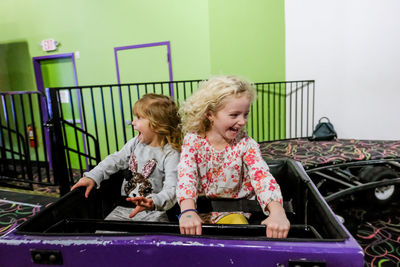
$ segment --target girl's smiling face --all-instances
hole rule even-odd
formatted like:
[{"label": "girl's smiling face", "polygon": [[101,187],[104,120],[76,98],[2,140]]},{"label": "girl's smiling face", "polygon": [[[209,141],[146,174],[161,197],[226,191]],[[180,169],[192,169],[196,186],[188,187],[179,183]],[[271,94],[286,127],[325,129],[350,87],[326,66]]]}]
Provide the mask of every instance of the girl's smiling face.
[{"label": "girl's smiling face", "polygon": [[135,130],[139,132],[138,139],[141,143],[156,147],[161,145],[161,139],[159,135],[154,131],[150,128],[150,124],[148,119],[135,115],[135,119],[132,121],[132,125],[133,125]]},{"label": "girl's smiling face", "polygon": [[210,142],[215,144],[219,144],[222,146],[225,141],[225,146],[233,141],[243,127],[247,124],[251,101],[249,100],[247,96],[241,95],[243,96],[229,96],[225,101],[225,105],[214,114],[206,115],[211,124],[211,128],[207,131],[206,135]]}]

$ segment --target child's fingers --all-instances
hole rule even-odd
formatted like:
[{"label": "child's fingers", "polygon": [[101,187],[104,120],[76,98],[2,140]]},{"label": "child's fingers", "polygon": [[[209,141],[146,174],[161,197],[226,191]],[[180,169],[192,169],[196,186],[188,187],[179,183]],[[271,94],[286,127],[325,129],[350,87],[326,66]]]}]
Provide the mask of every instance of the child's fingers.
[{"label": "child's fingers", "polygon": [[200,224],[195,224],[191,226],[186,228],[186,234],[195,235],[201,235],[202,233],[202,225]]},{"label": "child's fingers", "polygon": [[86,187],[85,196],[87,199],[88,197],[90,192],[95,185],[95,181],[90,178],[84,177],[82,177],[78,182],[71,187],[71,191],[79,187]]},{"label": "child's fingers", "polygon": [[197,225],[196,230],[196,235],[201,235],[202,233],[202,225],[200,224],[201,225]]},{"label": "child's fingers", "polygon": [[153,208],[153,201],[144,197],[135,197],[131,198],[126,198],[126,200],[132,202],[137,205],[140,206],[150,209]]},{"label": "child's fingers", "polygon": [[90,185],[86,187],[85,196],[85,198],[88,198],[89,194],[93,187],[93,185]]},{"label": "child's fingers", "polygon": [[288,230],[284,230],[279,233],[280,234],[278,238],[286,238],[288,234]]},{"label": "child's fingers", "polygon": [[196,228],[194,227],[190,227],[189,230],[189,234],[191,235],[195,235],[196,233]]},{"label": "child's fingers", "polygon": [[136,200],[135,202],[134,198],[126,198],[126,201],[131,202],[135,204],[136,204]]},{"label": "child's fingers", "polygon": [[82,186],[86,186],[79,181],[71,187],[71,191],[72,191],[77,188]]},{"label": "child's fingers", "polygon": [[136,205],[138,205],[138,202],[137,197],[133,197],[131,198],[126,198],[126,202],[127,201],[134,203]]},{"label": "child's fingers", "polygon": [[86,187],[85,194],[85,198],[88,198],[90,191],[89,187]]},{"label": "child's fingers", "polygon": [[198,216],[196,213],[194,216],[190,215],[186,215],[186,217],[182,217],[179,222],[180,228],[180,232],[181,234],[192,235],[201,235],[202,233],[202,220]]},{"label": "child's fingers", "polygon": [[290,227],[289,226],[285,226],[287,227],[283,227],[285,228],[281,230],[280,234],[282,235],[281,238],[286,238],[288,235]]},{"label": "child's fingers", "polygon": [[273,232],[271,228],[271,227],[266,226],[266,235],[268,238],[272,238]]},{"label": "child's fingers", "polygon": [[289,229],[287,227],[278,225],[273,225],[267,225],[266,234],[267,237],[272,238],[286,238],[286,237],[288,234]]},{"label": "child's fingers", "polygon": [[130,201],[135,203],[136,204],[140,201],[144,201],[142,200],[146,198],[143,197],[130,197],[125,199],[128,201]]},{"label": "child's fingers", "polygon": [[136,214],[144,210],[145,209],[140,206],[138,206],[130,213],[129,218],[133,218]]}]

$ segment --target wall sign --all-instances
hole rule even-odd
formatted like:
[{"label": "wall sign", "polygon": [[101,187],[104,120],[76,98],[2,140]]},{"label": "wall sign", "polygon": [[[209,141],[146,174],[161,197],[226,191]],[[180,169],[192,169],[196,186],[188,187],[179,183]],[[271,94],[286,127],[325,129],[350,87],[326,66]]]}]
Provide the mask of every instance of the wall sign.
[{"label": "wall sign", "polygon": [[52,39],[46,39],[48,40],[44,40],[40,43],[42,47],[43,51],[52,51],[56,50],[58,44],[59,44],[56,40]]}]

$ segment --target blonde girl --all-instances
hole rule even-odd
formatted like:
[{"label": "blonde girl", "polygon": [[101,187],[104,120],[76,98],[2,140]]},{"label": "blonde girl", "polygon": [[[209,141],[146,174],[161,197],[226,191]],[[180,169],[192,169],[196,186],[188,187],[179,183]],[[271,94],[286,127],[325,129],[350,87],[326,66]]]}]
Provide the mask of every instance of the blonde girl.
[{"label": "blonde girl", "polygon": [[175,103],[167,96],[155,94],[147,94],[135,103],[132,111],[136,118],[131,122],[138,135],[127,142],[121,150],[108,156],[89,172],[84,173],[84,176],[70,189],[72,190],[78,187],[86,187],[85,197],[87,197],[94,186],[99,187],[101,182],[120,170],[125,170],[126,176],[121,188],[121,194],[129,202],[135,203],[136,207],[133,211],[129,205],[117,207],[106,219],[128,220],[134,217],[135,220],[160,221],[167,221],[166,210],[170,209],[176,202],[175,194],[177,179],[177,165],[179,161],[179,154],[181,147],[181,141],[180,118]]},{"label": "blonde girl", "polygon": [[179,217],[180,230],[182,234],[192,234],[201,235],[201,226],[204,221],[208,223],[247,223],[247,219],[242,212],[232,213],[221,213],[213,212],[204,216],[197,213],[196,206],[197,196],[204,196],[208,198],[253,198],[255,195],[267,218],[261,223],[267,226],[266,231],[266,237],[283,238],[287,236],[290,225],[282,205],[282,198],[279,186],[271,174],[267,165],[262,158],[258,145],[254,140],[246,135],[243,130],[247,122],[250,106],[257,96],[251,84],[234,76],[217,76],[203,82],[198,89],[182,106],[180,110],[185,135],[178,170],[177,198],[182,212]]}]

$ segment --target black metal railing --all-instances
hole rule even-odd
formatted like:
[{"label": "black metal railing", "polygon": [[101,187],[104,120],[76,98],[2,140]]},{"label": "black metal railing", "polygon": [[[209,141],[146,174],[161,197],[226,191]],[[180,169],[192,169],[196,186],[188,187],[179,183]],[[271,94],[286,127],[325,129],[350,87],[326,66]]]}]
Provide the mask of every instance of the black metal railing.
[{"label": "black metal railing", "polygon": [[86,170],[98,164],[98,156],[96,153],[96,144],[100,144],[100,148],[97,151],[102,158],[118,150],[130,139],[135,136],[135,132],[131,123],[133,119],[132,108],[134,104],[139,98],[148,93],[157,93],[171,96],[176,100],[178,104],[182,102],[196,90],[200,80],[194,80],[190,81],[160,82],[152,83],[120,84],[87,86],[54,88],[49,88],[47,94],[51,99],[51,111],[53,111],[52,118],[61,121],[63,144],[68,151],[66,154],[66,160],[70,169]]},{"label": "black metal railing", "polygon": [[0,181],[3,183],[11,183],[12,186],[29,189],[33,189],[33,184],[46,185],[53,185],[57,183],[50,177],[50,168],[48,158],[48,142],[46,142],[46,135],[43,129],[43,116],[47,116],[47,112],[44,95],[37,92],[29,91],[24,92],[0,92],[2,111],[0,114],[0,148],[1,152],[0,175]]},{"label": "black metal railing", "polygon": [[253,105],[251,110],[252,114],[249,123],[249,135],[258,141],[268,141],[293,138],[306,137],[311,136],[314,124],[315,84],[315,80],[306,80],[302,81],[294,81],[255,83],[258,95],[258,99]]},{"label": "black metal railing", "polygon": [[[83,173],[96,165],[106,156],[120,149],[127,141],[135,136],[134,127],[130,124],[133,119],[132,107],[139,98],[148,93],[157,93],[171,96],[179,105],[197,89],[201,80],[184,81],[99,85],[73,87],[47,88],[46,97],[37,92],[0,92],[2,106],[0,136],[1,161],[0,166],[0,181],[26,182],[31,190],[32,184],[59,185],[61,194],[68,192],[69,188]],[[311,136],[314,120],[315,86],[313,80],[308,81],[294,81],[255,83],[258,97],[256,102],[252,105],[247,128],[249,135],[259,142],[264,141]]]},{"label": "black metal railing", "polygon": [[[52,88],[48,88],[48,95],[53,95],[52,106],[57,109],[62,129],[63,144],[67,151],[66,158],[69,169],[79,170],[81,173],[98,164],[98,160],[120,149],[130,139],[136,135],[131,123],[133,119],[132,108],[135,102],[146,93],[157,93],[172,96],[179,105],[197,89],[201,80],[184,81],[126,84],[118,84]],[[302,137],[311,135],[314,118],[314,100],[315,90],[314,81],[267,82],[255,84],[258,96],[257,100],[252,106],[248,124],[248,134],[258,141],[263,141]],[[100,144],[99,148],[96,153],[96,141]]]}]

